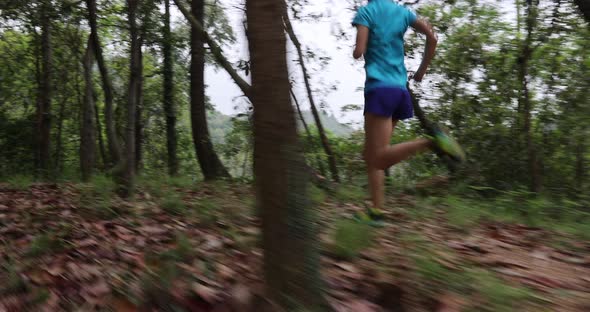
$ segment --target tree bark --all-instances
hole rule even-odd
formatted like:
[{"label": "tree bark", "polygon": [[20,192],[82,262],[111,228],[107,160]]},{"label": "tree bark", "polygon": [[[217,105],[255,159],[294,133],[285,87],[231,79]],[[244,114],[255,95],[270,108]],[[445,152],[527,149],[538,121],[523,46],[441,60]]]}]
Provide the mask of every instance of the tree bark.
[{"label": "tree bark", "polygon": [[[191,120],[193,141],[201,170],[206,180],[212,180],[229,176],[228,172],[221,162],[213,147],[210,136],[206,116],[204,75],[205,61],[205,53],[202,33],[193,26],[191,33],[191,89],[190,93],[191,101]],[[204,0],[192,0],[192,14],[202,26],[204,19]]]},{"label": "tree bark", "polygon": [[127,107],[126,138],[126,150],[122,175],[119,181],[119,194],[124,197],[128,197],[132,195],[134,191],[135,173],[135,133],[136,125],[135,120],[139,86],[141,78],[140,76],[141,66],[141,55],[136,16],[139,0],[127,0],[128,18],[131,42],[130,57],[130,77],[128,89]]},{"label": "tree bark", "polygon": [[225,69],[232,79],[244,94],[250,99],[251,87],[238,73],[224,55],[221,48],[207,33],[203,26],[203,21],[196,18],[186,7],[183,0],[174,0],[174,1],[181,12],[190,23],[192,27],[192,33],[198,33],[201,37],[208,45],[211,53],[219,65]]},{"label": "tree bark", "polygon": [[82,119],[80,133],[81,142],[80,147],[80,164],[82,179],[82,181],[87,182],[91,179],[95,165],[96,135],[94,120],[94,110],[95,104],[94,99],[92,73],[92,69],[94,58],[93,54],[92,39],[89,38],[87,49],[83,59],[83,63],[85,86],[85,92],[82,110]]},{"label": "tree bark", "polygon": [[101,124],[98,107],[96,99],[96,93],[94,89],[93,88],[94,96],[94,100],[95,98],[94,105],[95,122],[96,126],[96,133],[98,140],[98,144],[101,157],[102,161],[103,169],[107,167],[108,162],[104,143],[102,126]]},{"label": "tree bark", "polygon": [[163,48],[164,66],[163,72],[164,76],[163,97],[164,109],[166,116],[166,131],[167,145],[168,167],[169,175],[174,176],[178,175],[179,165],[177,154],[176,120],[174,97],[173,65],[174,63],[172,51],[172,38],[170,28],[170,0],[165,0],[165,9],[163,35],[162,50]]},{"label": "tree bark", "polygon": [[574,2],[579,9],[583,16],[586,22],[590,24],[590,0],[574,0]]},{"label": "tree bark", "polygon": [[292,42],[296,48],[298,55],[299,63],[302,70],[305,85],[311,109],[318,131],[320,137],[320,141],[325,152],[328,158],[328,163],[332,178],[336,182],[340,182],[338,171],[336,157],[332,149],[320,118],[320,115],[315,104],[307,70],[304,57],[302,51],[301,45],[295,33],[289,18],[287,8],[287,3],[285,1],[283,13],[282,13],[285,28]]},{"label": "tree bark", "polygon": [[93,41],[94,54],[101,74],[102,82],[102,86],[104,94],[105,108],[104,115],[107,139],[107,143],[109,148],[110,162],[113,166],[119,163],[122,159],[122,150],[119,142],[115,125],[113,111],[113,88],[109,73],[104,58],[100,41],[98,36],[97,25],[96,0],[86,0],[88,11],[88,19],[91,31],[91,37]]},{"label": "tree bark", "polygon": [[138,39],[139,43],[138,52],[139,61],[138,62],[139,66],[137,75],[139,80],[137,84],[137,94],[135,126],[136,127],[135,132],[135,168],[136,174],[140,169],[142,164],[143,148],[142,150],[144,129],[143,118],[143,104],[144,100],[143,91],[143,86],[144,82],[143,75],[143,54],[142,50],[143,40],[142,38],[143,34],[140,34]]},{"label": "tree bark", "polygon": [[46,0],[41,3],[41,70],[38,99],[37,116],[37,129],[38,167],[38,174],[42,177],[48,177],[50,165],[50,148],[51,116],[52,86],[51,80],[52,74],[52,57],[51,30],[50,3]]},{"label": "tree bark", "polygon": [[254,108],[254,167],[256,179],[257,197],[262,214],[264,261],[264,271],[268,294],[273,300],[289,309],[296,305],[300,308],[314,311],[322,308],[324,303],[320,285],[319,260],[318,253],[314,245],[316,235],[306,190],[309,179],[298,139],[293,109],[289,100],[289,86],[286,55],[286,40],[281,19],[284,5],[283,0],[246,0],[249,45],[252,68],[252,96]]},{"label": "tree bark", "polygon": [[[303,126],[306,133],[306,137],[310,148],[315,149],[316,145],[314,139],[313,141],[313,136],[305,120],[300,107],[299,102],[293,91],[292,86],[290,89],[290,93],[293,100],[298,113],[298,115],[301,121]],[[316,155],[316,159],[317,165],[321,175],[325,177],[325,168],[322,160],[319,155],[314,153]]]}]

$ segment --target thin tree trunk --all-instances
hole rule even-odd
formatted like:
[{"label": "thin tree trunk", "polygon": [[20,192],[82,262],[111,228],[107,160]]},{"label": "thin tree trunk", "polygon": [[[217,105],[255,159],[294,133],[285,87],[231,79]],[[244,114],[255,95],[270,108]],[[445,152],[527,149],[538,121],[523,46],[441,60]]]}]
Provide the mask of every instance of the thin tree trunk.
[{"label": "thin tree trunk", "polygon": [[324,303],[322,295],[318,253],[315,247],[315,230],[306,189],[309,179],[298,139],[293,109],[289,100],[289,86],[286,55],[286,40],[283,30],[281,18],[284,6],[283,0],[246,0],[248,32],[252,69],[255,144],[254,145],[254,170],[256,178],[257,196],[262,212],[262,219],[265,281],[270,298],[291,310],[296,304],[301,309],[314,311],[320,309]]},{"label": "thin tree trunk", "polygon": [[575,153],[576,161],[576,172],[575,176],[576,180],[576,188],[581,195],[584,190],[584,187],[587,174],[586,169],[586,144],[585,145],[586,137],[583,135],[581,135],[579,140],[577,141]]},{"label": "thin tree trunk", "polygon": [[[197,156],[201,170],[206,180],[211,180],[225,177],[229,177],[229,173],[221,162],[213,147],[210,136],[206,117],[204,77],[205,53],[202,35],[198,30],[193,27],[191,34],[191,120],[193,140]],[[204,0],[192,0],[192,14],[202,25],[204,20]]]},{"label": "thin tree trunk", "polygon": [[139,80],[137,84],[137,95],[136,112],[136,116],[135,143],[136,144],[135,151],[135,168],[137,174],[142,166],[142,157],[143,151],[142,147],[143,143],[144,126],[143,121],[143,101],[144,103],[143,88],[144,81],[143,74],[143,54],[142,49],[143,41],[140,34],[138,53],[139,57],[139,62],[138,74]]},{"label": "thin tree trunk", "polygon": [[105,146],[104,144],[103,133],[98,107],[96,99],[96,93],[93,87],[94,95],[94,100],[95,98],[94,105],[95,122],[96,126],[96,134],[98,139],[98,143],[100,154],[102,161],[102,165],[103,169],[108,167],[108,163],[109,163],[107,158]]},{"label": "thin tree trunk", "polygon": [[63,129],[63,124],[65,112],[65,109],[67,101],[67,97],[65,95],[60,102],[58,115],[57,126],[56,140],[55,157],[55,163],[54,167],[55,167],[57,173],[61,174],[63,170],[63,141],[62,137]]},{"label": "thin tree trunk", "polygon": [[95,105],[94,98],[92,74],[92,69],[94,58],[93,54],[92,39],[89,38],[87,49],[83,61],[85,88],[85,93],[82,111],[82,119],[80,133],[81,142],[80,147],[80,164],[82,179],[85,183],[91,179],[95,165],[96,133],[94,121],[94,109]]},{"label": "thin tree trunk", "polygon": [[527,155],[528,174],[530,181],[530,190],[533,192],[539,192],[542,186],[537,157],[536,150],[533,140],[532,125],[532,102],[530,98],[530,94],[528,85],[529,67],[529,61],[533,53],[532,46],[532,38],[533,32],[536,22],[536,8],[538,4],[537,0],[527,0],[527,6],[526,29],[527,33],[522,51],[520,56],[519,77],[521,84],[521,95],[519,98],[519,106],[521,109],[522,130],[526,147]]},{"label": "thin tree trunk", "polygon": [[113,108],[113,87],[104,58],[100,41],[98,35],[97,27],[96,0],[86,0],[88,11],[88,19],[91,30],[91,37],[93,41],[94,53],[101,74],[103,93],[104,91],[105,108],[104,115],[107,139],[107,143],[109,148],[110,160],[112,165],[117,165],[122,158],[122,152],[117,133],[114,121]]},{"label": "thin tree trunk", "polygon": [[298,55],[299,63],[301,67],[308,97],[312,112],[319,134],[322,146],[328,158],[328,165],[334,181],[339,182],[339,178],[336,157],[330,145],[329,141],[322,124],[319,113],[315,104],[309,79],[309,75],[305,64],[305,60],[302,51],[301,45],[296,36],[288,15],[286,5],[287,7],[286,1],[284,5],[285,6],[283,14],[284,26],[292,42],[296,48]]},{"label": "thin tree trunk", "polygon": [[38,128],[37,132],[38,136],[38,148],[39,162],[38,173],[43,177],[48,177],[50,165],[50,144],[51,122],[51,111],[52,89],[51,77],[52,75],[52,59],[51,30],[50,3],[46,0],[41,3],[41,59],[41,78],[39,86],[37,120]]},{"label": "thin tree trunk", "polygon": [[170,0],[165,0],[165,9],[163,35],[163,40],[162,44],[164,59],[164,70],[163,68],[164,78],[163,94],[164,109],[166,116],[166,129],[167,145],[168,167],[169,175],[174,176],[178,175],[179,165],[177,154],[176,118],[174,99],[173,63],[174,64],[172,49],[172,38],[170,28]]},{"label": "thin tree trunk", "polygon": [[132,195],[134,191],[135,173],[135,129],[136,107],[138,99],[138,93],[140,81],[141,61],[140,44],[137,25],[136,16],[139,0],[127,0],[128,17],[131,43],[130,56],[130,77],[128,89],[127,108],[126,137],[126,150],[122,178],[119,182],[120,186],[119,192],[121,196],[128,197]]},{"label": "thin tree trunk", "polygon": [[223,67],[243,93],[250,99],[251,93],[251,86],[238,74],[237,70],[233,68],[231,64],[224,55],[222,50],[218,44],[209,36],[203,26],[203,19],[200,20],[186,8],[183,0],[174,0],[175,4],[181,12],[190,23],[192,27],[191,32],[194,34],[199,34],[202,40],[208,44],[210,52],[220,66]]},{"label": "thin tree trunk", "polygon": [[[309,145],[312,150],[315,149],[316,145],[314,139],[313,141],[313,136],[305,120],[300,107],[298,100],[293,91],[292,86],[290,89],[290,93],[293,100],[298,113],[300,119],[302,123],[306,133],[306,137]],[[317,165],[321,175],[325,177],[325,168],[323,162],[318,154],[315,154],[316,158]]]}]

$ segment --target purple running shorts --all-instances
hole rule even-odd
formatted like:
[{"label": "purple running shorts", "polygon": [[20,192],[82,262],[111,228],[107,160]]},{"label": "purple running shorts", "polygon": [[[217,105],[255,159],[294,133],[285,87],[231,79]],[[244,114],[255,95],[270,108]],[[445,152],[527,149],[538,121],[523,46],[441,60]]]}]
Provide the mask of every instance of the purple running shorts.
[{"label": "purple running shorts", "polygon": [[396,87],[378,87],[365,92],[365,101],[364,114],[369,113],[380,116],[386,117],[390,117],[395,120],[401,120],[408,119],[413,117],[413,107],[408,89]]}]

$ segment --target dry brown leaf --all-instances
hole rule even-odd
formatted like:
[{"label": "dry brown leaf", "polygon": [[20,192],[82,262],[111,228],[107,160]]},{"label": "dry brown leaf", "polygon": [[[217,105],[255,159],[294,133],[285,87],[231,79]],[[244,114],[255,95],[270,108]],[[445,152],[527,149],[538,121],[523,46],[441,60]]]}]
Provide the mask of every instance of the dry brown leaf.
[{"label": "dry brown leaf", "polygon": [[465,300],[458,295],[451,293],[444,293],[436,299],[437,303],[436,312],[461,312],[465,304]]},{"label": "dry brown leaf", "polygon": [[219,298],[219,292],[211,287],[198,283],[193,283],[192,288],[193,291],[201,298],[206,302],[210,304],[212,304],[216,302]]}]

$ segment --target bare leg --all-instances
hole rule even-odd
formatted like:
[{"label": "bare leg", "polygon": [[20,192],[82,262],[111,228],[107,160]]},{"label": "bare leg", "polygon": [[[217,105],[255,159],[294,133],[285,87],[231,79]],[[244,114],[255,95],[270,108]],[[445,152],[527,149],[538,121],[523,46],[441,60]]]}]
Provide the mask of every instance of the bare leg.
[{"label": "bare leg", "polygon": [[424,139],[420,139],[391,146],[389,145],[394,128],[397,123],[395,119],[392,123],[391,118],[365,113],[365,139],[364,156],[367,164],[367,168],[369,187],[373,204],[373,208],[382,209],[384,202],[384,174],[383,170],[395,164],[407,159],[420,152],[428,150],[431,145],[431,141]]}]

